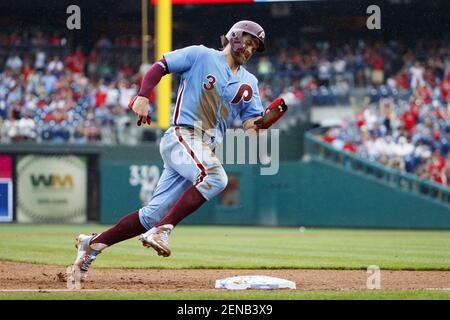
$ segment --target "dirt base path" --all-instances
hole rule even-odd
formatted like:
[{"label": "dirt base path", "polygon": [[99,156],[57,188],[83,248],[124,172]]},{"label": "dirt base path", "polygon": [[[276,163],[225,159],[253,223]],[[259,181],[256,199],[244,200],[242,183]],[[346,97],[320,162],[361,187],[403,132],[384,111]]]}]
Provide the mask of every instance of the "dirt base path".
[{"label": "dirt base path", "polygon": [[[82,285],[82,289],[133,291],[166,291],[170,292],[191,291],[214,291],[215,280],[238,275],[262,275],[278,277],[293,281],[297,284],[297,290],[307,291],[318,290],[367,290],[366,284],[368,275],[365,270],[322,270],[300,269],[264,270],[193,269],[168,270],[164,269],[104,269],[94,268],[90,271],[89,278]],[[57,289],[62,290],[66,289],[66,267],[0,261],[0,292],[16,290],[21,291],[48,290]],[[450,271],[395,271],[381,270],[381,289],[388,290],[446,289],[450,289]]]}]

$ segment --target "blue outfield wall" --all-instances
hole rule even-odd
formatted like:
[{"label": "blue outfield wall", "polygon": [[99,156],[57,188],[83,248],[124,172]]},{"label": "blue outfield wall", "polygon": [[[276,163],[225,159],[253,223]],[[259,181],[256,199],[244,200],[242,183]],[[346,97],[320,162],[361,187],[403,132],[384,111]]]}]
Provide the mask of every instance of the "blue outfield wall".
[{"label": "blue outfield wall", "polygon": [[[273,226],[296,226],[379,228],[417,228],[450,229],[450,207],[405,190],[392,187],[383,182],[320,160],[312,160],[308,162],[288,161],[280,163],[279,174],[272,176],[260,176],[260,167],[255,165],[227,165],[225,168],[234,185],[238,185],[236,194],[230,193],[231,203],[225,204],[220,196],[207,203],[198,211],[181,223],[190,224],[262,225]],[[146,186],[152,185],[158,177],[157,172],[162,173],[162,163],[157,161],[148,162],[118,161],[103,160],[100,170],[101,223],[114,223],[125,214],[141,207],[140,195],[145,179],[150,181]]]}]

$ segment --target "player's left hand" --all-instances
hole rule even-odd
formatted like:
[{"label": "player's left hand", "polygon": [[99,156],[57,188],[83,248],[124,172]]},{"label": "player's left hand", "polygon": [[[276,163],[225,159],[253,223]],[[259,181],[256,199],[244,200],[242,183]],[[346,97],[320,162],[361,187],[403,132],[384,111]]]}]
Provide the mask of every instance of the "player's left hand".
[{"label": "player's left hand", "polygon": [[258,129],[267,129],[271,126],[277,121],[281,118],[288,109],[287,105],[286,105],[284,100],[281,98],[277,98],[267,107],[264,113],[263,117],[254,122]]},{"label": "player's left hand", "polygon": [[128,108],[134,112],[137,116],[138,118],[137,125],[139,126],[142,124],[146,124],[146,122],[149,126],[151,124],[150,109],[149,99],[141,96],[134,96],[130,102],[128,106]]}]

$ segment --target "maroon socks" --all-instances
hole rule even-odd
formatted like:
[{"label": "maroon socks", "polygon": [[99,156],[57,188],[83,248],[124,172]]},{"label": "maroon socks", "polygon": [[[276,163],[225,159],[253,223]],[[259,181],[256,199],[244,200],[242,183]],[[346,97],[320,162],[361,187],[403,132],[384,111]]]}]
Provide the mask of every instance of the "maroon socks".
[{"label": "maroon socks", "polygon": [[139,214],[137,210],[120,219],[116,225],[92,238],[90,245],[97,243],[105,244],[108,246],[110,246],[117,243],[134,237],[146,232],[147,231],[142,225],[139,219]]},{"label": "maroon socks", "polygon": [[[118,223],[109,229],[93,237],[89,244],[96,250],[94,244],[110,246],[122,241],[132,238],[146,232],[147,231],[142,225],[139,219],[139,214],[137,210],[120,219]],[[198,209],[206,200],[195,186],[190,186],[182,195],[169,212],[155,227],[167,224],[175,226],[186,217]]]},{"label": "maroon socks", "polygon": [[195,186],[192,186],[184,192],[180,198],[170,210],[168,214],[154,227],[158,227],[166,224],[170,224],[175,227],[179,222],[199,208],[206,200],[203,196],[197,189]]}]

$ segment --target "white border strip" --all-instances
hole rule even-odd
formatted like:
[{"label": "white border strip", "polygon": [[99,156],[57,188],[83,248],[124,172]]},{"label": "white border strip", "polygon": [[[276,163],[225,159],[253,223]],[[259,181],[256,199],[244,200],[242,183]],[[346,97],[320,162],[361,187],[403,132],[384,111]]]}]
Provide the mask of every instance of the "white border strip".
[{"label": "white border strip", "polygon": [[[47,293],[70,292],[76,293],[95,292],[109,292],[124,293],[128,292],[135,293],[159,293],[163,292],[170,293],[176,293],[180,292],[177,288],[171,289],[159,289],[155,288],[155,289],[109,289],[0,289],[0,293]],[[207,288],[200,288],[198,289],[181,291],[184,292],[223,292],[223,289]]]},{"label": "white border strip", "polygon": [[73,289],[0,289],[0,293],[4,293],[25,292],[40,292],[44,293],[47,292],[115,292],[119,290],[109,289],[77,289],[79,290]]}]

